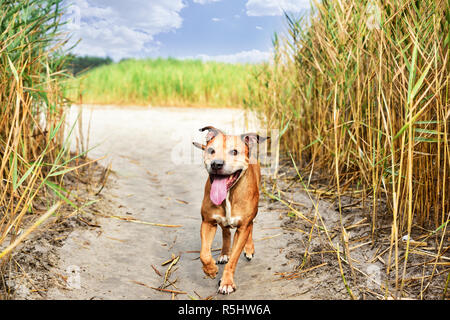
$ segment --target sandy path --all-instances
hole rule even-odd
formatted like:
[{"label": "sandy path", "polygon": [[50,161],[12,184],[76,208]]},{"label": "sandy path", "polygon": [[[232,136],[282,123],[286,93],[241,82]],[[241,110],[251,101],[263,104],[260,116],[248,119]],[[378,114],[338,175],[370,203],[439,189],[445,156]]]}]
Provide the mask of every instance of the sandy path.
[{"label": "sandy path", "polygon": [[[171,294],[159,292],[137,283],[157,287],[164,281],[150,266],[155,265],[163,275],[167,267],[160,265],[174,254],[181,257],[170,280],[177,279],[176,287],[194,297],[214,295],[216,299],[289,299],[310,298],[299,293],[303,290],[294,281],[272,281],[278,278],[273,273],[292,270],[293,265],[286,259],[283,250],[289,238],[280,227],[279,212],[267,209],[267,201],[262,199],[254,230],[256,256],[250,263],[242,256],[239,262],[235,279],[239,290],[228,297],[216,294],[218,280],[223,269],[221,265],[218,279],[205,278],[197,253],[186,252],[200,250],[200,208],[204,185],[207,175],[201,163],[201,152],[191,147],[192,138],[200,142],[203,137],[197,129],[206,125],[213,125],[229,132],[240,133],[254,128],[246,128],[242,111],[183,108],[126,108],[100,107],[91,110],[85,108],[83,114],[85,129],[91,117],[90,146],[100,145],[89,153],[90,158],[109,156],[102,162],[106,164],[112,161],[115,181],[104,192],[105,196],[114,200],[114,210],[105,214],[129,216],[140,220],[158,223],[182,225],[179,229],[146,225],[105,218],[100,219],[101,230],[77,230],[72,233],[59,251],[60,261],[59,267],[61,275],[72,269],[79,270],[80,288],[70,289],[53,288],[48,293],[48,299],[171,299]],[[212,248],[221,247],[221,232],[218,231]],[[186,157],[177,158],[178,152],[184,148]],[[176,299],[188,299],[187,294],[179,294]]]}]

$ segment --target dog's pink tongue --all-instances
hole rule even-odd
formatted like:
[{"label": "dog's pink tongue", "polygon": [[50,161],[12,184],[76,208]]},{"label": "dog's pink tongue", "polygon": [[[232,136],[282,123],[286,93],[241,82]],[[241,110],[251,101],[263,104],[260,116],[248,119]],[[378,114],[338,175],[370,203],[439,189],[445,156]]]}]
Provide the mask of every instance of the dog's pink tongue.
[{"label": "dog's pink tongue", "polygon": [[210,193],[210,198],[212,202],[216,205],[221,205],[224,200],[225,200],[227,193],[227,177],[217,176],[215,176],[212,183]]}]

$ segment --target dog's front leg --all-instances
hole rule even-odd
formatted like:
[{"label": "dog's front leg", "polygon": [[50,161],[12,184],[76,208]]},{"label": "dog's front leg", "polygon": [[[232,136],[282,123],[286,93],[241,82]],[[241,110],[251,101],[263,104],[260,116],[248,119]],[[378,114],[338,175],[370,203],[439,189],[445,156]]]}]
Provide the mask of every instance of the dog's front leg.
[{"label": "dog's front leg", "polygon": [[243,225],[237,228],[234,239],[230,258],[226,266],[225,266],[219,288],[219,293],[228,294],[234,292],[236,288],[234,281],[234,275],[237,263],[247,241],[253,222],[248,223],[250,224]]},{"label": "dog's front leg", "polygon": [[201,231],[200,229],[201,237],[201,244],[200,259],[203,265],[203,270],[205,274],[212,278],[216,277],[218,270],[217,266],[214,259],[212,257],[211,250],[211,246],[217,229],[217,225],[209,222],[203,221],[201,225]]}]

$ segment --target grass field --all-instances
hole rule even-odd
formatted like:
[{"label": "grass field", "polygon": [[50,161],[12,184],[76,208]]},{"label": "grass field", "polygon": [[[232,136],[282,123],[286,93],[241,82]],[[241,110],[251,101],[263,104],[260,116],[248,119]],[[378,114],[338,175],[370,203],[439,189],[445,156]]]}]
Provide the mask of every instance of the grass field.
[{"label": "grass field", "polygon": [[250,93],[255,82],[254,74],[257,70],[257,66],[220,63],[216,62],[204,62],[197,60],[178,60],[170,59],[149,59],[141,60],[129,59],[117,63],[96,68],[78,76],[73,84],[70,95],[74,101],[92,104],[139,105],[146,105],[218,107],[238,107],[243,106],[243,101]]}]

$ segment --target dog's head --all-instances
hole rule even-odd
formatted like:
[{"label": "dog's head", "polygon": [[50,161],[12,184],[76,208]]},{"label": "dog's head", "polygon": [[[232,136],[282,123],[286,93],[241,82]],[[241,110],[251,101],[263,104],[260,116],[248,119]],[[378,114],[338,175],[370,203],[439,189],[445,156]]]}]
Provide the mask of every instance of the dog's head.
[{"label": "dog's head", "polygon": [[222,131],[211,126],[200,129],[200,131],[208,131],[206,138],[206,145],[195,142],[193,144],[204,151],[203,159],[205,167],[210,176],[211,184],[211,200],[217,205],[221,204],[225,198],[227,193],[237,182],[247,169],[251,160],[253,160],[252,154],[252,150],[255,145],[269,139],[269,137],[262,137],[255,133],[247,133],[240,135],[227,135]]}]

